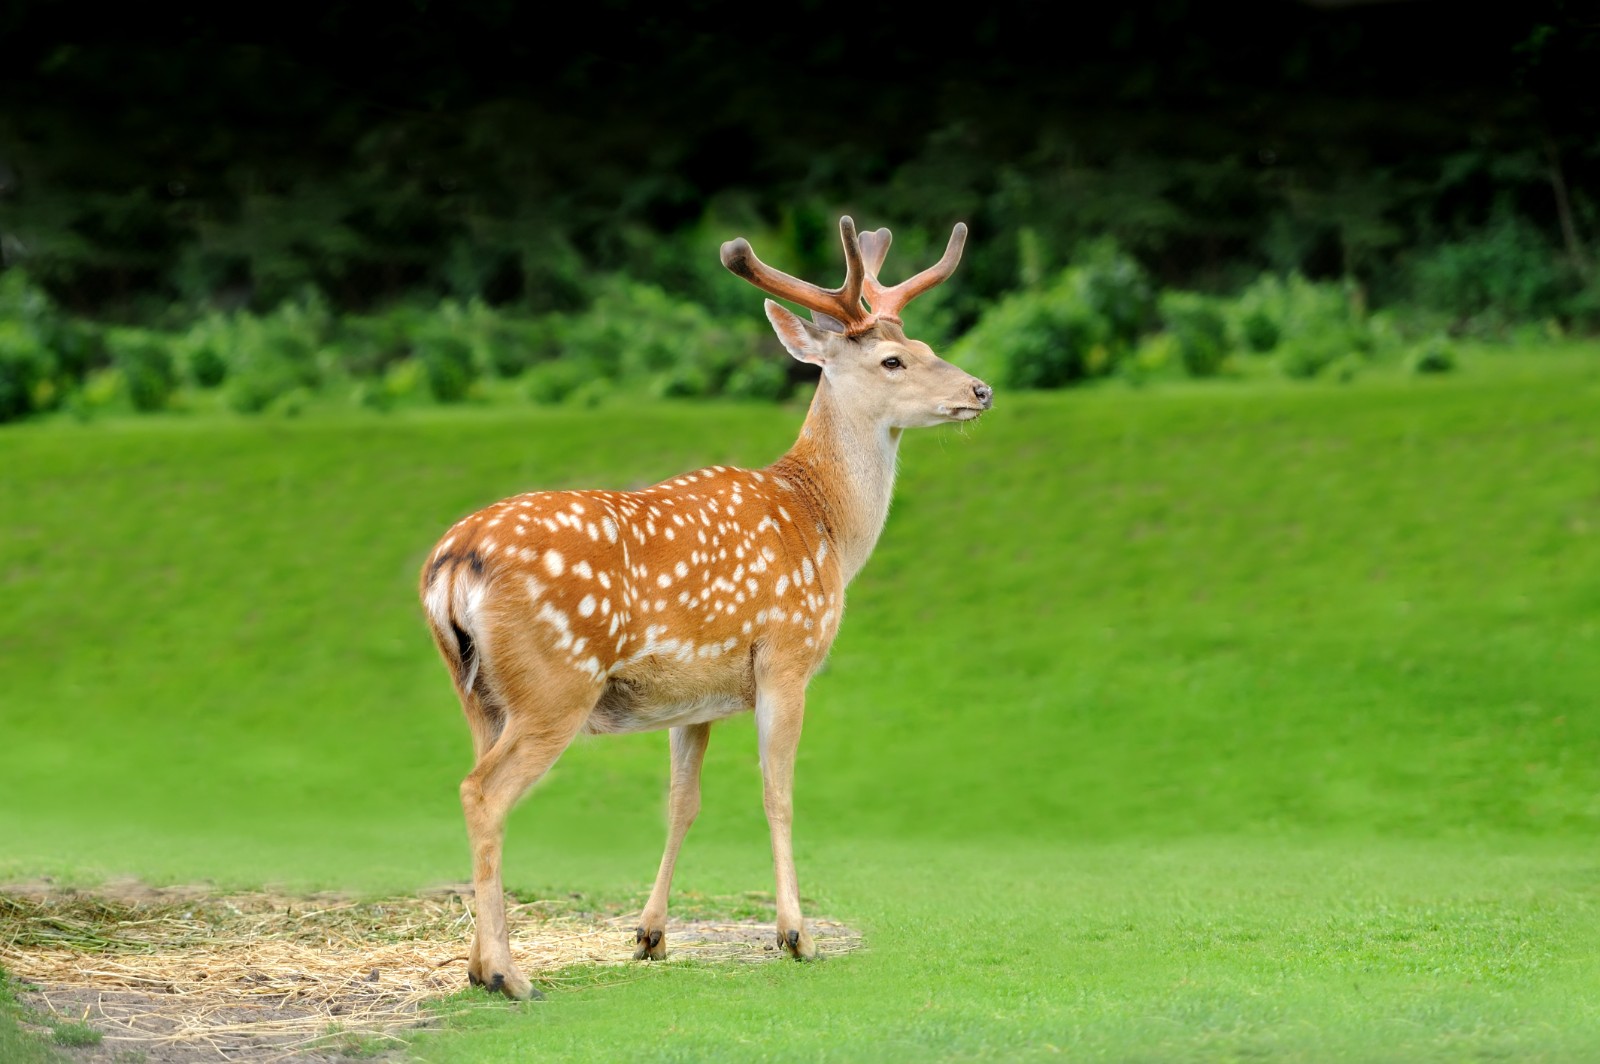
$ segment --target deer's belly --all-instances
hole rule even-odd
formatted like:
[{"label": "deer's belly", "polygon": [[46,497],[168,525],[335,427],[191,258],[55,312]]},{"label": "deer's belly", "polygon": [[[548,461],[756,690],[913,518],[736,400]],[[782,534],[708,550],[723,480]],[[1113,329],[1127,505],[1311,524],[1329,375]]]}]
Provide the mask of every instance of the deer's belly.
[{"label": "deer's belly", "polygon": [[754,681],[748,665],[716,670],[700,670],[694,678],[670,675],[672,670],[663,670],[648,658],[637,667],[612,677],[585,723],[584,730],[592,734],[616,734],[655,730],[719,720],[754,707]]}]

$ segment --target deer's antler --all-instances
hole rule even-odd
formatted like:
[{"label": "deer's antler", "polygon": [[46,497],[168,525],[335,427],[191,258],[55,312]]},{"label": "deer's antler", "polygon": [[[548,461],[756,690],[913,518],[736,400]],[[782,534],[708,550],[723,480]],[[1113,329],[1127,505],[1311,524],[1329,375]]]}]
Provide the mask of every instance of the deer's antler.
[{"label": "deer's antler", "polygon": [[845,283],[837,289],[825,289],[782,272],[759,261],[745,238],[737,238],[721,245],[721,260],[728,269],[770,294],[786,299],[810,310],[818,323],[851,336],[861,334],[883,319],[899,323],[899,312],[915,297],[949,277],[958,264],[968,228],[960,222],[955,226],[944,256],[934,266],[893,287],[884,287],[877,278],[892,238],[886,227],[858,235],[852,218],[843,215],[839,221],[847,268]]},{"label": "deer's antler", "polygon": [[948,278],[959,263],[968,230],[964,223],[956,223],[945,251],[939,261],[927,269],[893,287],[885,287],[879,282],[877,274],[887,253],[891,240],[890,230],[883,228],[861,236],[862,252],[867,271],[864,292],[873,319],[899,322],[899,313],[910,301]]}]

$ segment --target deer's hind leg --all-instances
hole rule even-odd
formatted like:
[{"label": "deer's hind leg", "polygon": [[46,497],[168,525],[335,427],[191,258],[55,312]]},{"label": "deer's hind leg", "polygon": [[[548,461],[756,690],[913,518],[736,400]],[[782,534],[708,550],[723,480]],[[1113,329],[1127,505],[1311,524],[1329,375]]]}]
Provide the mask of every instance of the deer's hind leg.
[{"label": "deer's hind leg", "polygon": [[[474,768],[461,783],[460,794],[473,861],[473,879],[477,908],[476,932],[468,963],[468,981],[516,999],[528,999],[536,994],[528,978],[516,968],[510,955],[501,872],[502,847],[506,817],[523,795],[542,778],[573,739],[600,695],[600,683],[564,662],[553,658],[515,668],[487,668],[472,696],[476,706],[463,699],[473,727],[475,746],[481,746]],[[498,732],[487,726],[498,715]],[[471,720],[474,710],[486,715],[482,719]],[[486,663],[497,660],[486,654]]]},{"label": "deer's hind leg", "polygon": [[670,888],[680,847],[700,808],[700,775],[711,727],[708,722],[671,728],[670,734],[671,768],[668,817],[669,821],[668,837],[655,884],[636,930],[635,960],[658,960],[666,957],[665,926]]}]

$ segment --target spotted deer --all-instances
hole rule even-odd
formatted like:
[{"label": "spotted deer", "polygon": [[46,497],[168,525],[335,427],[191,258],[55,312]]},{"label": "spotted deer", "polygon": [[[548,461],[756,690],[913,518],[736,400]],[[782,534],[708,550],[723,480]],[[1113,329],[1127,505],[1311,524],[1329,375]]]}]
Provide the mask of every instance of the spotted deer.
[{"label": "spotted deer", "polygon": [[861,234],[847,216],[839,221],[847,268],[844,285],[830,291],[762,264],[742,237],[721,246],[723,265],[755,286],[811,311],[809,322],[769,298],[764,309],[783,346],[795,359],[821,367],[821,377],[797,441],[786,454],[762,470],[712,466],[636,491],[585,490],[532,492],[503,500],[457,521],[432,550],[422,571],[421,594],[428,622],[469,724],[477,761],[459,788],[473,860],[477,923],[468,965],[468,981],[520,999],[536,993],[510,956],[501,877],[502,830],[511,807],[543,776],[577,734],[670,729],[669,827],[657,878],[636,930],[636,959],[663,959],[669,889],[679,848],[700,807],[700,773],[712,722],[753,709],[775,872],[778,945],[796,959],[814,959],[817,950],[803,922],[791,848],[792,780],[808,682],[823,663],[841,623],[847,585],[867,561],[885,524],[903,429],[973,420],[992,406],[992,389],[906,336],[899,314],[912,299],[949,277],[960,259],[967,227],[957,223],[940,262],[891,288],[877,279],[891,240],[887,228]]}]

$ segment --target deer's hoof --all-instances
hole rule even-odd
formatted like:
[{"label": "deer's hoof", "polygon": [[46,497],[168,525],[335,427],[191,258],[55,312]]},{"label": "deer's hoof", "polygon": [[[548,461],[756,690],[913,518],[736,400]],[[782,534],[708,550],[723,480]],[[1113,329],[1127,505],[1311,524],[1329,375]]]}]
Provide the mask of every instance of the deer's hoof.
[{"label": "deer's hoof", "polygon": [[667,955],[664,930],[658,929],[648,929],[643,926],[636,928],[636,949],[633,955],[634,960],[664,960]]},{"label": "deer's hoof", "polygon": [[778,945],[795,959],[801,961],[812,961],[817,959],[818,953],[811,936],[802,928],[798,929],[779,930]]},{"label": "deer's hoof", "polygon": [[544,995],[532,986],[531,982],[513,966],[507,966],[505,970],[495,969],[486,969],[482,970],[469,966],[468,973],[468,981],[471,986],[481,988],[492,993],[499,993],[513,1000],[544,1000]]}]

